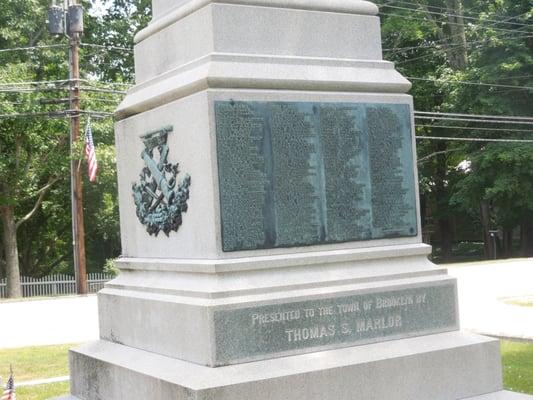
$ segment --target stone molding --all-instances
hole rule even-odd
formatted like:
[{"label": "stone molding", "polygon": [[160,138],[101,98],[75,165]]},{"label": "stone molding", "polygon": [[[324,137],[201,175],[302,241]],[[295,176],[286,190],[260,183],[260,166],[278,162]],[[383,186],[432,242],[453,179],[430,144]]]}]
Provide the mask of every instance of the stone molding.
[{"label": "stone molding", "polygon": [[156,4],[154,4],[155,13],[154,18],[151,24],[136,35],[134,40],[136,44],[156,33],[202,8],[213,3],[218,3],[248,6],[255,6],[285,8],[303,10],[344,13],[366,15],[377,15],[379,11],[378,7],[374,4],[370,2],[360,0],[356,1],[344,0],[192,0],[175,8],[162,7],[158,9]]},{"label": "stone molding", "polygon": [[142,83],[132,89],[116,111],[116,117],[120,120],[152,109],[209,88],[299,90],[342,92],[391,93],[406,93],[411,87],[411,83],[397,72],[392,62],[299,57],[269,57],[228,54],[211,54]]}]

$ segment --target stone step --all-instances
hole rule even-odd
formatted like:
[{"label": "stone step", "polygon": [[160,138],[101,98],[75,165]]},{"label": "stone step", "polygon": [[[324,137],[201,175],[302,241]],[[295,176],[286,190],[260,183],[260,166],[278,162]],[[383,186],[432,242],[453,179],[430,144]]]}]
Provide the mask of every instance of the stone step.
[{"label": "stone step", "polygon": [[[533,396],[525,394],[517,393],[506,391],[500,391],[480,396],[473,397],[463,400],[533,400]],[[64,396],[52,399],[50,400],[80,400],[80,399],[71,395],[66,395],[68,396]]]},{"label": "stone step", "polygon": [[533,400],[533,396],[531,395],[524,394],[506,391],[499,391],[492,393],[488,394],[465,399],[463,400]]},{"label": "stone step", "polygon": [[[352,400],[356,397],[371,400],[458,400],[502,390],[499,340],[457,332],[452,332],[355,347],[273,359],[215,368],[206,367],[105,341],[94,342],[73,350],[71,354],[72,394],[82,400],[139,398],[166,399],[227,400],[322,400],[326,398],[341,400]],[[497,400],[514,397],[493,397]]]}]

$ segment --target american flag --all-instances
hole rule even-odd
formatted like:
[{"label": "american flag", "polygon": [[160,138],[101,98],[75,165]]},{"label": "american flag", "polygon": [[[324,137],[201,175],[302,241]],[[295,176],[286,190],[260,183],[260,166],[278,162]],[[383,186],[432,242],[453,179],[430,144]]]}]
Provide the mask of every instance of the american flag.
[{"label": "american flag", "polygon": [[95,150],[93,139],[91,125],[91,121],[89,117],[87,124],[85,135],[85,152],[88,165],[88,174],[90,182],[95,182],[98,168]]},{"label": "american flag", "polygon": [[11,373],[10,377],[7,382],[6,387],[0,400],[16,400],[15,389],[13,374]]}]

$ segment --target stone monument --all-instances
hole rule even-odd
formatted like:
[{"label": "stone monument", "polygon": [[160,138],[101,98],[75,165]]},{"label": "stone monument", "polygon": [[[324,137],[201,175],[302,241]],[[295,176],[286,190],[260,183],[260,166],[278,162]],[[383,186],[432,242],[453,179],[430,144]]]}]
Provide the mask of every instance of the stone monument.
[{"label": "stone monument", "polygon": [[421,242],[412,99],[407,93],[411,85],[382,56],[379,18],[374,3],[355,0],[153,0],[153,21],[135,37],[136,84],[117,110],[116,136],[123,257],[117,262],[122,273],[99,293],[100,340],[70,351],[72,399],[321,400],[388,399],[396,400],[511,399],[516,395],[503,392],[498,340],[459,332],[456,281],[426,259],[431,248]]}]

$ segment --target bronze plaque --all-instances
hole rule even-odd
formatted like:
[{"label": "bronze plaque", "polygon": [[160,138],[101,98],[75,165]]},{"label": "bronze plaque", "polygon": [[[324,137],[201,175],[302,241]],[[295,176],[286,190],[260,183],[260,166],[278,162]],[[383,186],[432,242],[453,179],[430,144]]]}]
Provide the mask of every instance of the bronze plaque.
[{"label": "bronze plaque", "polygon": [[417,236],[417,218],[410,108],[404,104],[216,101],[215,108],[219,184],[223,247],[223,251],[234,251],[311,245],[388,238]]}]

